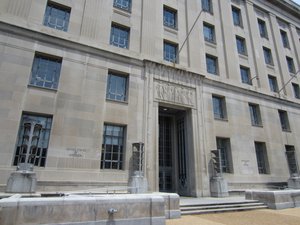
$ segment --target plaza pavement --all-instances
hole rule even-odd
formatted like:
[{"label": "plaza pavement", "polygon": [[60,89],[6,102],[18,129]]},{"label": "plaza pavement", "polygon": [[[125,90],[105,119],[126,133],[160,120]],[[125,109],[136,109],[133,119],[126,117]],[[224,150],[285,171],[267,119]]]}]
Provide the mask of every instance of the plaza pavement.
[{"label": "plaza pavement", "polygon": [[183,216],[179,219],[167,220],[166,225],[300,225],[300,208],[291,208],[293,209],[275,210],[265,209],[261,210],[245,211],[239,212],[221,213],[207,214],[187,216]]}]

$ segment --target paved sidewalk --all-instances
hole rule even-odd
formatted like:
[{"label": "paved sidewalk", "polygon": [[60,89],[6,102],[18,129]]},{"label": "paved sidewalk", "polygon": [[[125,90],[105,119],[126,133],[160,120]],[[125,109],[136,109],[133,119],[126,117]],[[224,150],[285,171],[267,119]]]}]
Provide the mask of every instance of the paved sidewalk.
[{"label": "paved sidewalk", "polygon": [[300,225],[300,208],[291,208],[293,209],[276,210],[272,210],[266,209],[249,211],[226,213],[208,214],[200,215],[186,216],[182,216],[182,218],[178,219],[171,220],[167,220],[166,225]]}]

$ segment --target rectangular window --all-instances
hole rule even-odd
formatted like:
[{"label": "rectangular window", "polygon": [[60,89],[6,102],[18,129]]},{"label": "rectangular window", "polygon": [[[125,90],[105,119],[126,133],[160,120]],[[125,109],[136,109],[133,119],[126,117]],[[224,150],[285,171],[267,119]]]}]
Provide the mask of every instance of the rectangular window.
[{"label": "rectangular window", "polygon": [[217,119],[226,120],[227,117],[226,112],[226,107],[225,98],[220,96],[214,96],[214,95],[212,96],[213,106],[214,118]]},{"label": "rectangular window", "polygon": [[104,169],[114,169],[121,170],[123,169],[124,153],[124,147],[125,127],[121,126],[109,124],[104,124],[103,141],[102,147],[101,162],[101,168]]},{"label": "rectangular window", "polygon": [[263,47],[263,50],[265,62],[267,65],[273,65],[273,62],[271,50],[269,48]]},{"label": "rectangular window", "polygon": [[206,23],[203,24],[203,29],[204,37],[205,41],[213,43],[215,43],[215,31],[214,26]]},{"label": "rectangular window", "polygon": [[295,147],[290,145],[285,145],[286,155],[288,165],[290,174],[292,176],[296,176],[294,175],[298,176],[299,174],[299,169],[298,164],[296,158],[295,151]]},{"label": "rectangular window", "polygon": [[16,166],[20,163],[29,163],[39,167],[45,167],[46,163],[47,153],[52,123],[52,116],[45,116],[30,114],[23,114],[22,117],[19,128],[18,137],[13,165]]},{"label": "rectangular window", "polygon": [[281,126],[283,131],[290,131],[290,127],[288,117],[287,111],[279,110],[278,110],[280,121]]},{"label": "rectangular window", "polygon": [[259,106],[260,105],[249,103],[249,108],[251,120],[252,125],[255,126],[262,126],[262,122]]},{"label": "rectangular window", "polygon": [[255,147],[257,162],[258,170],[259,174],[268,174],[270,173],[269,169],[269,165],[268,160],[266,146],[264,142],[255,142]]},{"label": "rectangular window", "polygon": [[240,9],[232,6],[232,11],[233,23],[236,27],[237,26],[243,27],[242,26],[241,10]]},{"label": "rectangular window", "polygon": [[273,76],[269,75],[268,76],[268,77],[270,89],[272,92],[278,92],[278,89],[277,78]]},{"label": "rectangular window", "polygon": [[247,55],[246,42],[244,38],[237,36],[236,37],[236,41],[237,49],[238,53],[243,55]]},{"label": "rectangular window", "polygon": [[213,12],[212,1],[213,0],[201,0],[202,4],[202,10],[206,12],[212,13]]},{"label": "rectangular window", "polygon": [[30,85],[46,88],[53,89],[57,90],[60,76],[61,69],[62,59],[54,56],[49,56],[38,53],[36,53],[33,63],[31,72]]},{"label": "rectangular window", "polygon": [[44,15],[44,19],[43,23],[44,25],[58,30],[67,31],[68,29],[69,22],[71,9],[69,7],[58,5],[54,3],[48,1],[46,8],[45,14]]},{"label": "rectangular window", "polygon": [[168,7],[164,6],[163,10],[163,14],[164,26],[165,26],[175,29],[177,28],[177,11]]},{"label": "rectangular window", "polygon": [[178,62],[177,55],[177,44],[169,43],[171,42],[164,41],[164,60],[171,62],[177,63]]},{"label": "rectangular window", "polygon": [[289,57],[286,57],[288,68],[289,72],[291,73],[295,73],[295,68],[293,59]]},{"label": "rectangular window", "polygon": [[289,48],[289,42],[287,34],[288,33],[282,30],[280,30],[281,37],[283,45],[285,48]]},{"label": "rectangular window", "polygon": [[124,48],[128,49],[129,47],[129,35],[130,29],[126,27],[121,26],[116,24],[112,24],[111,28],[110,43],[112,45],[117,47]]},{"label": "rectangular window", "polygon": [[252,83],[250,75],[250,69],[245,67],[240,66],[242,67],[240,67],[240,72],[242,83],[243,83],[247,84],[252,85]]},{"label": "rectangular window", "polygon": [[221,155],[221,169],[223,173],[233,173],[232,159],[230,143],[230,139],[228,138],[221,138],[217,137],[216,140],[217,145],[217,149],[220,149]]},{"label": "rectangular window", "polygon": [[292,84],[294,95],[295,98],[300,99],[300,89],[298,84],[292,83]]},{"label": "rectangular window", "polygon": [[218,73],[218,61],[216,57],[210,55],[206,55],[206,60],[207,72],[211,74],[217,75]]},{"label": "rectangular window", "polygon": [[107,87],[106,94],[106,98],[111,100],[122,101],[126,101],[127,99],[127,90],[128,80],[127,82],[128,76],[124,75],[117,74],[112,72],[111,71],[108,75]]},{"label": "rectangular window", "polygon": [[267,30],[265,21],[264,21],[260,19],[258,19],[258,24],[260,35],[262,38],[268,38]]},{"label": "rectangular window", "polygon": [[118,8],[126,11],[130,11],[131,9],[131,0],[114,0],[114,4],[113,4],[115,8]]}]

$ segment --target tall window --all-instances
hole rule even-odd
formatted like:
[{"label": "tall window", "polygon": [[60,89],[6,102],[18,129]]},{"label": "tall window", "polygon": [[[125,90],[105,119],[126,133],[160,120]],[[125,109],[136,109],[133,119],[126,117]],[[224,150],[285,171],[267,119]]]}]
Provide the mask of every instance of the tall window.
[{"label": "tall window", "polygon": [[164,6],[163,11],[163,15],[164,25],[171,28],[176,29],[177,27],[177,11],[168,7]]},{"label": "tall window", "polygon": [[206,23],[203,24],[203,29],[204,37],[205,41],[213,43],[215,43],[215,31],[214,26]]},{"label": "tall window", "polygon": [[262,126],[262,122],[259,106],[260,105],[249,103],[249,108],[251,120],[252,125],[255,126]]},{"label": "tall window", "polygon": [[131,9],[131,0],[114,0],[114,7],[119,8],[123,10],[130,11]]},{"label": "tall window", "polygon": [[287,34],[288,33],[282,30],[280,30],[281,37],[283,45],[285,48],[289,48],[289,42]]},{"label": "tall window", "polygon": [[268,76],[268,77],[270,89],[272,92],[278,92],[278,89],[277,78],[273,76],[269,75]]},{"label": "tall window", "polygon": [[209,12],[212,13],[213,12],[212,1],[213,0],[201,0],[202,4],[202,7],[203,11]]},{"label": "tall window", "polygon": [[44,25],[58,30],[67,31],[68,29],[69,22],[71,9],[65,6],[58,5],[48,1],[44,17],[44,21],[43,23]]},{"label": "tall window", "polygon": [[220,96],[214,96],[214,95],[212,96],[213,106],[214,118],[217,119],[225,120],[227,117],[226,113],[226,109],[225,98]]},{"label": "tall window", "polygon": [[242,27],[242,23],[241,10],[238,8],[232,6],[232,12],[233,22],[235,26],[239,26]]},{"label": "tall window", "polygon": [[221,166],[222,172],[227,173],[233,173],[232,157],[231,152],[230,143],[230,139],[228,138],[221,138],[217,137],[216,140],[217,145],[217,149],[220,149],[221,155]]},{"label": "tall window", "polygon": [[206,60],[207,72],[211,74],[217,75],[218,73],[218,61],[216,57],[210,55],[206,55]]},{"label": "tall window", "polygon": [[264,21],[260,19],[258,19],[258,24],[260,35],[262,38],[268,38],[267,30],[265,21]]},{"label": "tall window", "polygon": [[17,165],[20,163],[29,163],[41,167],[45,167],[46,163],[47,153],[50,136],[52,121],[52,117],[48,116],[44,116],[29,114],[23,114],[22,117],[19,129],[14,160],[13,165]]},{"label": "tall window", "polygon": [[236,41],[237,49],[238,53],[243,55],[247,55],[246,42],[244,38],[237,36],[236,37]]},{"label": "tall window", "polygon": [[250,72],[249,68],[248,68],[241,66],[240,68],[240,72],[242,83],[243,83],[247,84],[252,85],[251,79]]},{"label": "tall window", "polygon": [[278,110],[281,126],[283,131],[290,131],[290,127],[288,117],[287,111],[279,110]]},{"label": "tall window", "polygon": [[116,24],[112,24],[111,28],[110,43],[111,45],[116,46],[121,48],[125,48],[128,49],[129,47],[129,33],[130,29],[126,27],[121,26]]},{"label": "tall window", "polygon": [[294,95],[295,98],[300,99],[300,89],[298,84],[292,83],[292,84]]},{"label": "tall window", "polygon": [[269,48],[263,47],[263,51],[264,55],[265,63],[269,65],[273,65],[273,62],[271,50]]},{"label": "tall window", "polygon": [[268,174],[270,173],[269,169],[269,165],[268,160],[266,146],[264,142],[255,142],[255,146],[257,162],[258,170],[259,174]]},{"label": "tall window", "polygon": [[171,62],[177,63],[178,59],[177,58],[177,45],[166,41],[164,41],[164,60]]},{"label": "tall window", "polygon": [[107,99],[121,101],[126,101],[127,99],[127,86],[128,82],[127,80],[127,76],[118,74],[111,72],[108,75],[107,87],[106,96]]},{"label": "tall window", "polygon": [[294,62],[292,58],[288,57],[286,57],[288,68],[288,69],[290,73],[295,73],[296,72],[295,69]]},{"label": "tall window", "polygon": [[291,176],[294,175],[299,175],[299,169],[295,153],[295,147],[291,145],[285,145],[286,152],[286,156],[289,169],[290,174]]},{"label": "tall window", "polygon": [[53,89],[57,89],[60,75],[62,59],[57,57],[51,56],[47,56],[42,54],[36,53],[33,63],[31,72],[30,85],[46,88]]},{"label": "tall window", "polygon": [[124,144],[125,128],[126,127],[109,124],[104,124],[103,142],[102,147],[101,164],[101,168],[104,169],[116,169],[121,170],[123,169],[124,153],[125,149],[124,148]]}]

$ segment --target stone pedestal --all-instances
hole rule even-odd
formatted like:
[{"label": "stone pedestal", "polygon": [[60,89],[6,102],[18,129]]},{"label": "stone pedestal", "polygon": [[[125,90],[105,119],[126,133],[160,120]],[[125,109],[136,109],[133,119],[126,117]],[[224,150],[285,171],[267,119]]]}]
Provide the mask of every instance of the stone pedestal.
[{"label": "stone pedestal", "polygon": [[7,182],[6,192],[11,193],[34,193],[36,190],[36,185],[37,181],[36,174],[33,170],[33,165],[29,164],[21,164],[17,166],[17,171],[11,173],[11,174]]},{"label": "stone pedestal", "polygon": [[147,180],[143,175],[143,173],[138,171],[135,171],[133,176],[131,178],[129,184],[129,188],[130,188],[129,192],[132,194],[142,193],[146,193],[148,189],[148,185]]},{"label": "stone pedestal", "polygon": [[211,197],[228,197],[229,195],[228,190],[228,186],[227,182],[223,177],[215,176],[210,179],[210,185]]},{"label": "stone pedestal", "polygon": [[298,176],[294,176],[296,177],[290,177],[288,180],[288,188],[295,189],[300,189],[300,177]]}]

